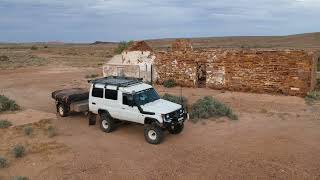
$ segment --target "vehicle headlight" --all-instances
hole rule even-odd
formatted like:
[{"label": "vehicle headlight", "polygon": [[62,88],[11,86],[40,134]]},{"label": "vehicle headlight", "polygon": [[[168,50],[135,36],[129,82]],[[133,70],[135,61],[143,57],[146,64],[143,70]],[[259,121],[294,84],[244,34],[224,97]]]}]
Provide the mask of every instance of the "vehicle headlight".
[{"label": "vehicle headlight", "polygon": [[180,113],[183,113],[185,111],[182,109],[180,109]]},{"label": "vehicle headlight", "polygon": [[162,114],[162,118],[165,122],[169,122],[170,121],[169,117],[170,118],[169,114]]}]

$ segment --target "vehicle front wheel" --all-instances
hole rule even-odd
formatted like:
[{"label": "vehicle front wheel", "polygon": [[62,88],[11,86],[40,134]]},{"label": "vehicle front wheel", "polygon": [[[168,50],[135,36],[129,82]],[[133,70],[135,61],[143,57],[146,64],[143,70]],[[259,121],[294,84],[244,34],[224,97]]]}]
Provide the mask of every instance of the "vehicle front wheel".
[{"label": "vehicle front wheel", "polygon": [[110,133],[114,128],[114,121],[110,115],[106,113],[102,113],[100,116],[101,121],[100,122],[100,128],[103,132]]},{"label": "vehicle front wheel", "polygon": [[145,125],[144,134],[146,141],[151,144],[157,144],[161,143],[161,142],[163,138],[163,132],[162,128],[157,125]]},{"label": "vehicle front wheel", "polygon": [[173,134],[177,134],[181,133],[184,127],[184,126],[183,122],[182,124],[177,124],[169,126],[168,129],[169,133]]},{"label": "vehicle front wheel", "polygon": [[59,103],[57,107],[58,114],[62,117],[66,117],[67,116],[69,111],[67,107],[61,103]]}]

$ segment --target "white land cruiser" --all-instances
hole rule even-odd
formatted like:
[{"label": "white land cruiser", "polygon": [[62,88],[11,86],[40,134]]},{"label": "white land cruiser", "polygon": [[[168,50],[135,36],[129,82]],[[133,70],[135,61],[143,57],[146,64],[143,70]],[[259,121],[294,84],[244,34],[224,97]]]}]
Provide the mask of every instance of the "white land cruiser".
[{"label": "white land cruiser", "polygon": [[[129,121],[145,125],[144,134],[146,141],[152,144],[159,144],[163,137],[163,131],[167,130],[172,134],[178,134],[184,129],[184,121],[188,118],[188,114],[183,106],[166,100],[161,99],[155,90],[152,86],[144,83],[139,79],[134,78],[116,77],[112,76],[104,78],[89,81],[91,84],[90,92],[86,95],[85,91],[80,92],[80,89],[72,89],[56,91],[52,93],[52,97],[56,100],[57,107],[57,111],[61,116],[65,116],[71,109],[75,111],[89,111],[90,117],[90,124],[95,124],[95,115],[100,115],[100,127],[104,132],[108,133],[115,129],[117,123],[124,121]],[[74,92],[79,90],[78,96]],[[85,95],[80,99],[80,94]],[[69,102],[64,102],[66,98]],[[89,98],[85,98],[83,97],[89,96]],[[73,91],[73,93],[67,93]]]}]

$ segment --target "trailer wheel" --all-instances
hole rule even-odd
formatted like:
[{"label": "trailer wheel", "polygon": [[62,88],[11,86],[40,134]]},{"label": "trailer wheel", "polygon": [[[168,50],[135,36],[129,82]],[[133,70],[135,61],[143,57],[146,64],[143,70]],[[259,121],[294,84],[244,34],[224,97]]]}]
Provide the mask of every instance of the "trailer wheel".
[{"label": "trailer wheel", "polygon": [[62,117],[64,117],[68,116],[69,109],[63,104],[61,103],[60,102],[57,106],[57,110],[58,114]]}]

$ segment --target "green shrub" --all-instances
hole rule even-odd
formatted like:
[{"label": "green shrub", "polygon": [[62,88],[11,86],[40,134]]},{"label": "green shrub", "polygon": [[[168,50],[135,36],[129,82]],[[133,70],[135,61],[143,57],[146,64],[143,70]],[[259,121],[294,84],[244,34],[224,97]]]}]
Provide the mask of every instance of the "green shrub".
[{"label": "green shrub", "polygon": [[163,82],[163,86],[167,88],[171,88],[176,86],[176,84],[174,80],[172,79],[168,79],[170,80],[166,80]]},{"label": "green shrub", "polygon": [[50,138],[51,138],[57,135],[56,128],[51,125],[50,125],[47,130],[48,136]]},{"label": "green shrub", "polygon": [[45,44],[44,48],[48,48],[47,44],[46,46]]},{"label": "green shrub", "polygon": [[14,175],[13,180],[28,180],[28,177],[22,176],[15,176]]},{"label": "green shrub", "polygon": [[9,127],[13,125],[12,124],[10,121],[6,120],[0,120],[0,129],[4,129]]},{"label": "green shrub", "polygon": [[25,135],[29,135],[28,136],[32,135],[33,131],[33,128],[30,126],[28,126],[24,128],[24,131]]},{"label": "green shrub", "polygon": [[207,119],[213,117],[220,117],[224,116],[228,117],[233,120],[237,120],[238,118],[233,112],[231,108],[222,103],[210,96],[207,96],[202,99],[199,99],[197,102],[192,105],[191,110],[190,117],[195,121],[199,119]]},{"label": "green shrub", "polygon": [[125,50],[129,48],[127,47],[130,47],[133,43],[133,41],[125,42],[127,41],[121,41],[118,45],[118,46],[115,50],[115,54],[120,54]]},{"label": "green shrub", "polygon": [[15,101],[10,99],[3,95],[0,95],[0,112],[9,110],[12,111],[20,109],[19,105],[17,105]]},{"label": "green shrub", "polygon": [[99,76],[98,74],[92,74],[91,75],[87,75],[84,77],[88,79],[89,78],[95,78]]},{"label": "green shrub", "polygon": [[38,47],[34,45],[35,46],[33,46],[29,49],[34,50],[38,50]]},{"label": "green shrub", "polygon": [[319,101],[320,99],[320,91],[311,91],[306,95],[305,99],[307,103],[312,103],[316,101]]},{"label": "green shrub", "polygon": [[13,155],[17,158],[23,157],[25,154],[25,147],[22,145],[15,145],[12,151]]},{"label": "green shrub", "polygon": [[9,57],[4,55],[1,55],[0,58],[0,62],[3,61],[9,61]]},{"label": "green shrub", "polygon": [[178,96],[170,95],[172,94],[165,93],[161,98],[172,102],[175,103],[183,105],[185,107],[187,107],[187,98],[182,96],[183,97]]},{"label": "green shrub", "polygon": [[8,161],[4,158],[0,156],[0,168],[4,168],[8,166]]}]

